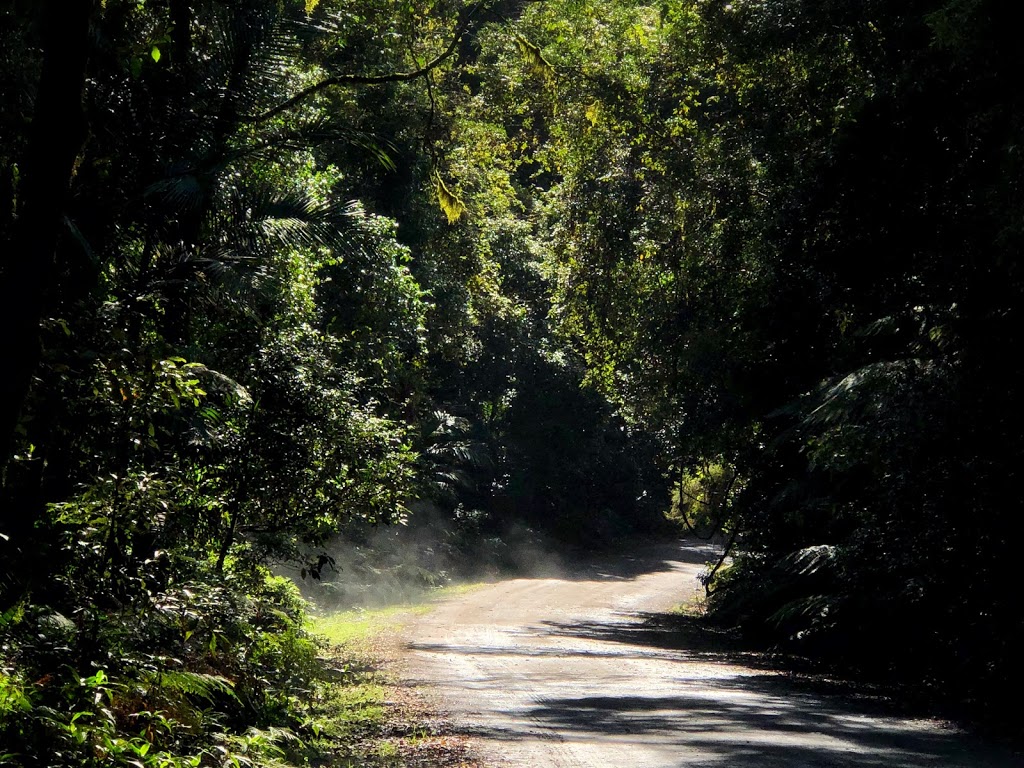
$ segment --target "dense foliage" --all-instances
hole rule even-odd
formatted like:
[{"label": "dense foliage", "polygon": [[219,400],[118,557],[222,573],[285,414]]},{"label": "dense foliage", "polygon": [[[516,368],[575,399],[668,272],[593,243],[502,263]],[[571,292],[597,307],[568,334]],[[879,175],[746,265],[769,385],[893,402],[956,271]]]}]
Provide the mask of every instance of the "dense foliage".
[{"label": "dense foliage", "polygon": [[662,486],[655,466],[632,453],[644,441],[600,394],[580,390],[584,365],[555,341],[547,318],[550,301],[534,219],[512,164],[490,154],[495,128],[461,113],[478,32],[517,10],[456,2],[226,2],[77,0],[71,3],[6,3],[0,15],[2,248],[0,280],[3,517],[0,526],[0,762],[26,766],[267,764],[297,749],[289,739],[315,737],[306,715],[317,669],[296,591],[267,568],[288,563],[307,580],[329,576],[333,537],[361,526],[403,522],[416,498],[464,552],[509,530],[543,531],[577,542],[643,527],[656,519],[656,503],[638,516],[636,499]]},{"label": "dense foliage", "polygon": [[589,381],[622,404],[633,422],[659,434],[663,456],[676,482],[675,514],[699,530],[722,530],[739,551],[734,567],[708,577],[713,616],[742,626],[750,636],[912,684],[978,716],[991,716],[1021,681],[1014,650],[1024,635],[1011,533],[1021,436],[1013,402],[1020,389],[1020,133],[1023,116],[1014,85],[1022,63],[1003,5],[988,2],[826,3],[754,0],[747,2],[672,2],[653,8],[640,3],[551,2],[536,6],[517,27],[551,70],[550,98],[535,99],[528,132],[542,143],[535,156],[552,182],[545,193],[555,275],[554,316],[588,363]]},{"label": "dense foliage", "polygon": [[839,3],[792,0],[545,0],[304,0],[116,0],[6,2],[0,10],[0,360],[0,472],[0,760],[19,765],[201,765],[277,759],[285,727],[304,732],[301,696],[316,667],[296,593],[266,567],[290,562],[305,579],[327,577],[335,535],[359,542],[363,525],[404,522],[412,502],[457,558],[527,530],[572,543],[612,542],[657,524],[673,487],[672,515],[701,532],[722,531],[738,558],[708,577],[711,613],[762,640],[920,683],[981,713],[1022,680],[1013,652],[1024,636],[1010,533],[1022,433],[1013,403],[1021,385],[1020,337],[1021,60],[1005,5],[988,0]]}]

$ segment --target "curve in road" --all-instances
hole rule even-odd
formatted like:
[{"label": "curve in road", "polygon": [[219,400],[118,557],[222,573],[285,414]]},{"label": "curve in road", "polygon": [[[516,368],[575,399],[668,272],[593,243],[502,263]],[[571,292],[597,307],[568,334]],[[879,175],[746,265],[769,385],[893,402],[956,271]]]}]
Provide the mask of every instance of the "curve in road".
[{"label": "curve in road", "polygon": [[1021,758],[937,723],[885,715],[870,703],[809,691],[777,673],[736,662],[735,658],[692,643],[659,625],[655,617],[697,591],[696,574],[717,554],[711,547],[684,543],[649,547],[627,558],[548,577],[502,581],[445,602],[409,629],[410,669],[416,683],[433,689],[458,726],[473,735],[484,760],[493,765],[528,768],[566,768],[600,766],[643,768],[723,767],[736,768],[805,768],[831,766],[854,768],[1005,768],[1024,765]]}]

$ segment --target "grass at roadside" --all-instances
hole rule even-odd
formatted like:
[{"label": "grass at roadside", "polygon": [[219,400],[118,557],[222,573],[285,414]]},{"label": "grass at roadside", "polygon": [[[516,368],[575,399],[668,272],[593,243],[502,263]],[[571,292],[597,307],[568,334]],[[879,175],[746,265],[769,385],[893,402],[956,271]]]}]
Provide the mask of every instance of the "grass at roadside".
[{"label": "grass at roadside", "polygon": [[427,613],[438,600],[467,593],[479,588],[483,584],[458,584],[433,590],[425,595],[421,602],[406,603],[371,609],[360,608],[312,614],[309,628],[314,634],[323,638],[332,646],[357,646],[385,632],[397,631],[413,617]]},{"label": "grass at roadside", "polygon": [[466,739],[453,732],[422,692],[403,682],[400,674],[403,654],[400,631],[406,624],[430,610],[435,600],[471,590],[475,584],[440,589],[424,602],[369,610],[350,610],[314,615],[309,630],[324,640],[323,661],[327,677],[313,694],[309,730],[316,734],[317,757],[311,763],[329,768],[480,768],[469,756]]},{"label": "grass at roadside", "polygon": [[343,646],[356,645],[369,640],[384,631],[396,631],[411,617],[428,612],[431,606],[427,603],[415,605],[401,605],[372,610],[356,609],[315,616],[312,620],[310,629],[315,634],[323,638],[332,646]]},{"label": "grass at roadside", "polygon": [[706,613],[706,596],[702,593],[697,592],[688,600],[678,604],[668,609],[666,613],[672,615],[696,618],[703,617]]}]

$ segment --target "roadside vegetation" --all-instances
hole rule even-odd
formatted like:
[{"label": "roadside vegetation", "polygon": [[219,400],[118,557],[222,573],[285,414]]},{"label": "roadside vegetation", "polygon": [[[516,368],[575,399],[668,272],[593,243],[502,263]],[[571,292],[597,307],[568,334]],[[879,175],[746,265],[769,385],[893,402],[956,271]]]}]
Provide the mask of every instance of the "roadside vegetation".
[{"label": "roadside vegetation", "polygon": [[[709,616],[767,648],[844,662],[861,674],[918,683],[976,721],[1016,723],[1023,634],[1013,522],[1023,431],[1015,398],[1021,389],[1021,52],[1008,4],[987,0],[804,3],[797,0],[471,0],[9,0],[0,10],[0,762],[19,767],[271,765],[299,754],[312,729],[306,704],[320,666],[299,594],[334,590],[338,606],[371,604],[368,573],[398,598],[468,571],[519,567],[524,552],[624,545],[632,536],[664,530],[666,509],[682,527],[719,538],[734,558],[707,576]],[[402,531],[409,546],[391,548],[379,530]]]},{"label": "roadside vegetation", "polygon": [[436,768],[476,768],[467,738],[463,734],[455,733],[425,694],[401,680],[402,660],[398,634],[405,624],[429,610],[436,599],[472,589],[473,584],[435,591],[420,601],[371,610],[362,609],[321,613],[312,618],[310,629],[323,645],[323,659],[326,673],[310,711],[314,738],[311,745],[320,762],[336,767],[361,766],[368,768],[414,768],[421,765]]}]

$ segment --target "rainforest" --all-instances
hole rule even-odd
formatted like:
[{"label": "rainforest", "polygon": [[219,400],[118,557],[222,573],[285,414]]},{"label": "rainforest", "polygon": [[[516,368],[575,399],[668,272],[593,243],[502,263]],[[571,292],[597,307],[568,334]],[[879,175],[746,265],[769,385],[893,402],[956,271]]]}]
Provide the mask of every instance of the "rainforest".
[{"label": "rainforest", "polygon": [[312,605],[360,606],[374,582],[395,592],[530,567],[531,553],[628,553],[642,542],[687,534],[716,542],[704,572],[700,622],[779,655],[893,686],[959,720],[1004,732],[1018,726],[1024,630],[1014,525],[1021,499],[1024,274],[1024,58],[1011,5],[990,0],[660,0],[2,0],[0,25],[0,764],[25,768],[339,765],[348,735],[318,720],[335,684],[308,616]]}]

